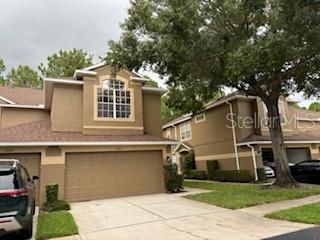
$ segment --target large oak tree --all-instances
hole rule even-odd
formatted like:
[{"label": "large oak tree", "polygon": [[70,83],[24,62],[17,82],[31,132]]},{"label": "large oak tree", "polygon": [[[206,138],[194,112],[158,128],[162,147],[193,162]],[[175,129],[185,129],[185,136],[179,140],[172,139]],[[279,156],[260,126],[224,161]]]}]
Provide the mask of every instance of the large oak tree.
[{"label": "large oak tree", "polygon": [[309,95],[313,94],[319,96],[320,80],[320,60],[319,56],[320,44],[320,0],[159,0],[132,0],[128,17],[122,25],[123,32],[120,40],[109,42],[110,51],[105,59],[117,69],[123,67],[137,70],[144,67],[150,67],[156,72],[168,78],[167,83],[172,96],[172,104],[185,112],[196,111],[202,107],[204,103],[210,99],[215,91],[222,87],[232,87],[261,98],[267,107],[269,119],[269,127],[276,166],[277,175],[275,184],[284,187],[293,187],[297,186],[290,172],[282,131],[278,105],[279,97],[297,91],[303,91]]}]

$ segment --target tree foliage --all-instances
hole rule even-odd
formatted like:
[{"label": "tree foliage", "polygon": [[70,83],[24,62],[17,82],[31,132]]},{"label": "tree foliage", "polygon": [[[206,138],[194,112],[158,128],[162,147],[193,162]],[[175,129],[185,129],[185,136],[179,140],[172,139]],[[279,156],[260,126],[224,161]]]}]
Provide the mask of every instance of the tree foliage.
[{"label": "tree foliage", "polygon": [[145,86],[148,87],[158,87],[158,84],[155,80],[149,79],[149,81],[145,83]]},{"label": "tree foliage", "polygon": [[220,87],[225,86],[235,88],[251,95],[259,96],[267,106],[269,119],[273,119],[269,127],[272,141],[277,173],[276,184],[280,186],[296,186],[289,170],[279,115],[278,102],[281,95],[285,96],[295,91],[304,91],[306,95],[320,95],[320,0],[315,0],[200,0],[132,0],[129,15],[122,25],[123,33],[119,42],[109,41],[110,51],[105,59],[116,68],[123,67],[137,70],[142,67],[150,67],[159,74],[168,77],[167,83],[175,105],[185,112],[194,112],[201,108],[213,95]]},{"label": "tree foliage", "polygon": [[184,113],[183,111],[176,108],[170,104],[171,100],[170,101],[170,97],[168,94],[161,96],[161,109],[162,123],[167,123],[172,120],[180,116]]},{"label": "tree foliage", "polygon": [[3,74],[6,69],[3,59],[0,58],[0,85],[4,85],[5,83],[5,76],[4,78]]},{"label": "tree foliage", "polygon": [[41,88],[42,84],[42,80],[41,78],[36,71],[32,69],[28,66],[25,66],[19,65],[16,69],[14,68],[10,71],[5,82],[6,85],[9,85],[19,87],[37,88]]},{"label": "tree foliage", "polygon": [[230,0],[225,1],[217,0],[200,1],[192,0],[179,1],[161,0],[134,0],[129,11],[129,16],[122,25],[124,31],[119,42],[109,41],[110,50],[106,59],[111,64],[137,70],[142,67],[152,66],[153,70],[161,75],[165,75],[169,77],[168,83],[170,90],[183,92],[193,104],[186,107],[189,111],[199,107],[211,97],[212,92],[222,85],[244,90],[248,93],[261,96],[265,100],[269,100],[271,96],[286,95],[296,90],[304,90],[309,94],[319,94],[320,83],[318,74],[319,68],[320,28],[319,1],[305,0],[288,1],[282,0],[244,0],[240,1]]},{"label": "tree foliage", "polygon": [[310,104],[308,109],[314,111],[320,112],[320,102],[314,102]]},{"label": "tree foliage", "polygon": [[43,76],[48,77],[72,77],[76,69],[81,69],[92,65],[92,55],[85,52],[81,49],[73,49],[68,51],[60,50],[59,52],[47,57],[47,64],[41,63],[38,67]]}]

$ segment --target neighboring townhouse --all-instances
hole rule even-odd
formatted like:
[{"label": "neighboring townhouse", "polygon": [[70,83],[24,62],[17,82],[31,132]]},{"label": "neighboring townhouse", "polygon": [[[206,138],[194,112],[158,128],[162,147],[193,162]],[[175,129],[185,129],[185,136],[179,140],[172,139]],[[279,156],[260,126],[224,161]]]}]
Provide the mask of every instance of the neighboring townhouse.
[{"label": "neighboring townhouse", "polygon": [[39,192],[38,200],[41,204],[45,199],[45,185],[54,183],[59,184],[59,198],[69,201],[77,201],[142,194],[164,192],[163,177],[163,166],[168,158],[167,153],[174,141],[162,138],[161,121],[161,109],[160,98],[165,91],[160,88],[145,87],[148,80],[134,73],[126,71],[120,71],[114,78],[110,67],[104,64],[99,64],[88,68],[76,71],[73,77],[64,79],[48,78],[44,79],[44,90],[38,90],[5,86],[0,88],[0,159],[19,159],[27,168],[31,175],[39,176],[40,180],[38,184]]},{"label": "neighboring townhouse", "polygon": [[[259,98],[251,96],[246,96],[238,92],[235,92],[210,103],[206,104],[203,111],[195,115],[187,114],[163,125],[163,136],[177,141],[181,141],[181,143],[172,148],[173,157],[173,161],[178,163],[182,170],[183,159],[189,151],[194,151],[197,170],[206,170],[206,161],[211,160],[218,160],[221,169],[228,170],[250,170],[253,175],[257,179],[257,169],[262,168],[265,161],[274,162],[269,131],[267,124],[267,109],[263,102]],[[313,159],[320,159],[320,113],[296,108],[295,105],[298,102],[288,99],[282,98],[279,101],[279,109],[282,121],[283,132],[288,154],[289,161],[294,163],[312,158]]]}]

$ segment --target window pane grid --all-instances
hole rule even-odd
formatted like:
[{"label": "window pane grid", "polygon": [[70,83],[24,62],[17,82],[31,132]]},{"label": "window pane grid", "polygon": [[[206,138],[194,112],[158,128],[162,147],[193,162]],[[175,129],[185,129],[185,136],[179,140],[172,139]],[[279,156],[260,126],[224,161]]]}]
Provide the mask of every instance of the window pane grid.
[{"label": "window pane grid", "polygon": [[181,127],[181,139],[183,140],[192,138],[191,137],[191,127],[189,123],[184,123],[186,124],[182,124]]},{"label": "window pane grid", "polygon": [[131,113],[131,109],[130,105],[131,105],[130,91],[126,91],[124,88],[124,83],[120,81],[116,80],[106,80],[103,84],[103,88],[98,88],[97,94],[98,112],[98,117],[119,118],[129,118]]}]

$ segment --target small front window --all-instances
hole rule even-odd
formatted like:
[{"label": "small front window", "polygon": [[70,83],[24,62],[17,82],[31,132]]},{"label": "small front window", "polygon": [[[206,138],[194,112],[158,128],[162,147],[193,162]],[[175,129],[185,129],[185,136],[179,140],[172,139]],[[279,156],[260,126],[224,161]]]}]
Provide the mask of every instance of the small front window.
[{"label": "small front window", "polygon": [[131,96],[130,91],[126,90],[123,82],[118,80],[105,80],[100,88],[97,89],[97,108],[98,117],[107,118],[129,118],[131,113]]},{"label": "small front window", "polygon": [[195,123],[199,123],[205,121],[206,119],[205,118],[205,114],[200,114],[196,116],[195,119]]},{"label": "small front window", "polygon": [[181,140],[183,141],[192,139],[191,138],[191,126],[190,122],[185,122],[187,123],[182,123],[180,126]]}]

